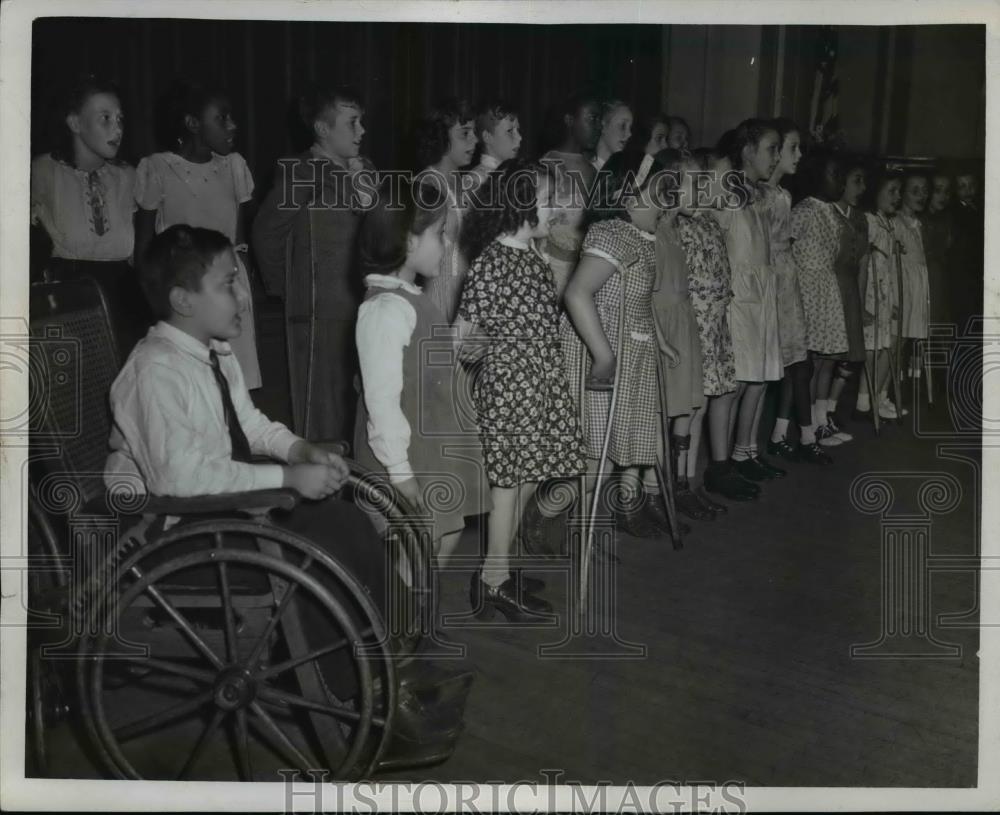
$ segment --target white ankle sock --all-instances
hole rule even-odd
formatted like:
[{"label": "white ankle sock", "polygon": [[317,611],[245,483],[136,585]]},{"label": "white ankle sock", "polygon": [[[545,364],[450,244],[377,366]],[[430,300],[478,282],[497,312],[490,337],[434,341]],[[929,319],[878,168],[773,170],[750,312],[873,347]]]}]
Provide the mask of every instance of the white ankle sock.
[{"label": "white ankle sock", "polygon": [[489,557],[484,561],[481,576],[482,582],[494,588],[498,587],[508,580],[510,576],[509,566],[505,558],[503,563],[496,562],[491,563]]},{"label": "white ankle sock", "polygon": [[750,448],[749,446],[735,445],[734,450],[731,458],[736,461],[741,461],[749,459],[751,457],[749,452]]},{"label": "white ankle sock", "polygon": [[800,440],[802,444],[810,445],[816,442],[815,429],[815,425],[801,426],[801,438]]},{"label": "white ankle sock", "polygon": [[771,441],[777,443],[785,439],[787,434],[787,430],[790,420],[786,418],[777,418],[776,420],[774,429],[771,436]]}]

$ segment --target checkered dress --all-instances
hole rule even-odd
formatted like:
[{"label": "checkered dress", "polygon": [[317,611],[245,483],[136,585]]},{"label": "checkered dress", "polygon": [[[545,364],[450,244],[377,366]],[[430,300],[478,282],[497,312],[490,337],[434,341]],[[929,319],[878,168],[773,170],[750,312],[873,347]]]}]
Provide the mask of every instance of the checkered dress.
[{"label": "checkered dress", "polygon": [[[655,238],[622,219],[616,218],[592,224],[582,244],[582,254],[599,257],[612,263],[617,270],[594,297],[602,326],[613,350],[620,358],[617,400],[608,456],[618,467],[645,466],[655,464],[660,423],[656,371],[656,343],[651,306],[651,294],[655,276]],[[584,391],[583,382],[591,367],[591,356],[565,314],[561,330],[564,359],[572,393],[582,402],[581,414],[590,458],[599,458],[609,415],[611,392]],[[624,316],[623,349],[618,348],[620,309],[624,284]]]}]

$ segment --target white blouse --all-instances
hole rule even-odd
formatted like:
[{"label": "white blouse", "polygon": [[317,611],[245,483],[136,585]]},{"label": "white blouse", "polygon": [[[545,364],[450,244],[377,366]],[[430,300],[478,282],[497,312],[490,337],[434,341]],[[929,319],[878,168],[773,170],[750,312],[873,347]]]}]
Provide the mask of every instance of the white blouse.
[{"label": "white blouse", "polygon": [[401,400],[404,381],[403,365],[404,350],[410,343],[417,320],[416,310],[406,299],[394,293],[398,288],[413,294],[423,293],[419,287],[392,275],[369,274],[365,278],[365,285],[385,290],[364,301],[359,308],[356,329],[356,342],[359,358],[365,404],[368,412],[367,433],[370,447],[377,460],[385,467],[391,482],[398,483],[413,477],[408,455],[411,436],[411,427],[402,409]]},{"label": "white blouse", "polygon": [[44,226],[53,243],[53,257],[92,261],[120,261],[130,259],[134,249],[133,215],[136,208],[133,196],[136,172],[130,165],[107,163],[93,172],[80,170],[45,153],[32,161],[30,193],[32,224]]}]

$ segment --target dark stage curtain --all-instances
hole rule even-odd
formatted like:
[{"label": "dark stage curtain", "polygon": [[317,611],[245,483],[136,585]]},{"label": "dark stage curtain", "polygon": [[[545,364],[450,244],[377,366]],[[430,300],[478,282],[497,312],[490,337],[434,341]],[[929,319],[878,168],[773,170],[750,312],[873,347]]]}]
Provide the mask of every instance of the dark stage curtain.
[{"label": "dark stage curtain", "polygon": [[541,149],[543,118],[548,106],[584,85],[593,84],[632,103],[637,115],[657,111],[661,97],[662,31],[659,25],[554,25],[200,21],[158,19],[48,18],[35,21],[33,33],[33,152],[48,150],[53,89],[75,73],[93,72],[113,78],[120,84],[127,126],[122,158],[133,163],[159,148],[154,125],[156,102],[174,79],[185,76],[225,89],[231,97],[240,128],[237,147],[252,168],[260,194],[267,188],[276,158],[296,151],[289,124],[290,102],[304,83],[317,80],[353,86],[366,101],[366,153],[380,167],[413,168],[408,137],[414,122],[435,100],[452,94],[475,101],[496,94],[520,106],[526,150],[536,156]]}]

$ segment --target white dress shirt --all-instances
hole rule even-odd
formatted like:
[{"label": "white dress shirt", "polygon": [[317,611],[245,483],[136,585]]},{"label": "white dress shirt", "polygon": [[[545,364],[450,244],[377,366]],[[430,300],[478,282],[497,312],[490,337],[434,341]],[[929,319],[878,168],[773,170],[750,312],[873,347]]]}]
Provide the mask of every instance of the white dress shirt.
[{"label": "white dress shirt", "polygon": [[220,388],[210,365],[210,350],[216,350],[240,424],[248,439],[252,453],[287,462],[290,447],[300,439],[279,422],[273,422],[253,406],[239,365],[227,342],[212,340],[209,347],[173,325],[161,321],[138,343],[112,385],[110,397],[114,423],[110,440],[112,451],[106,463],[104,478],[108,490],[114,490],[120,473],[126,484],[134,484],[137,474],[149,493],[161,496],[187,497],[282,487],[284,475],[280,464],[254,464],[233,461],[230,437],[225,420]]},{"label": "white dress shirt", "polygon": [[420,287],[391,275],[372,274],[365,277],[365,286],[386,289],[361,303],[358,314],[356,336],[365,404],[368,414],[367,429],[369,445],[377,460],[385,467],[391,482],[397,483],[413,477],[408,455],[411,436],[410,424],[402,410],[401,399],[404,381],[403,368],[404,350],[409,344],[416,326],[417,313],[408,300],[392,292],[399,289],[418,295],[423,294]]}]

